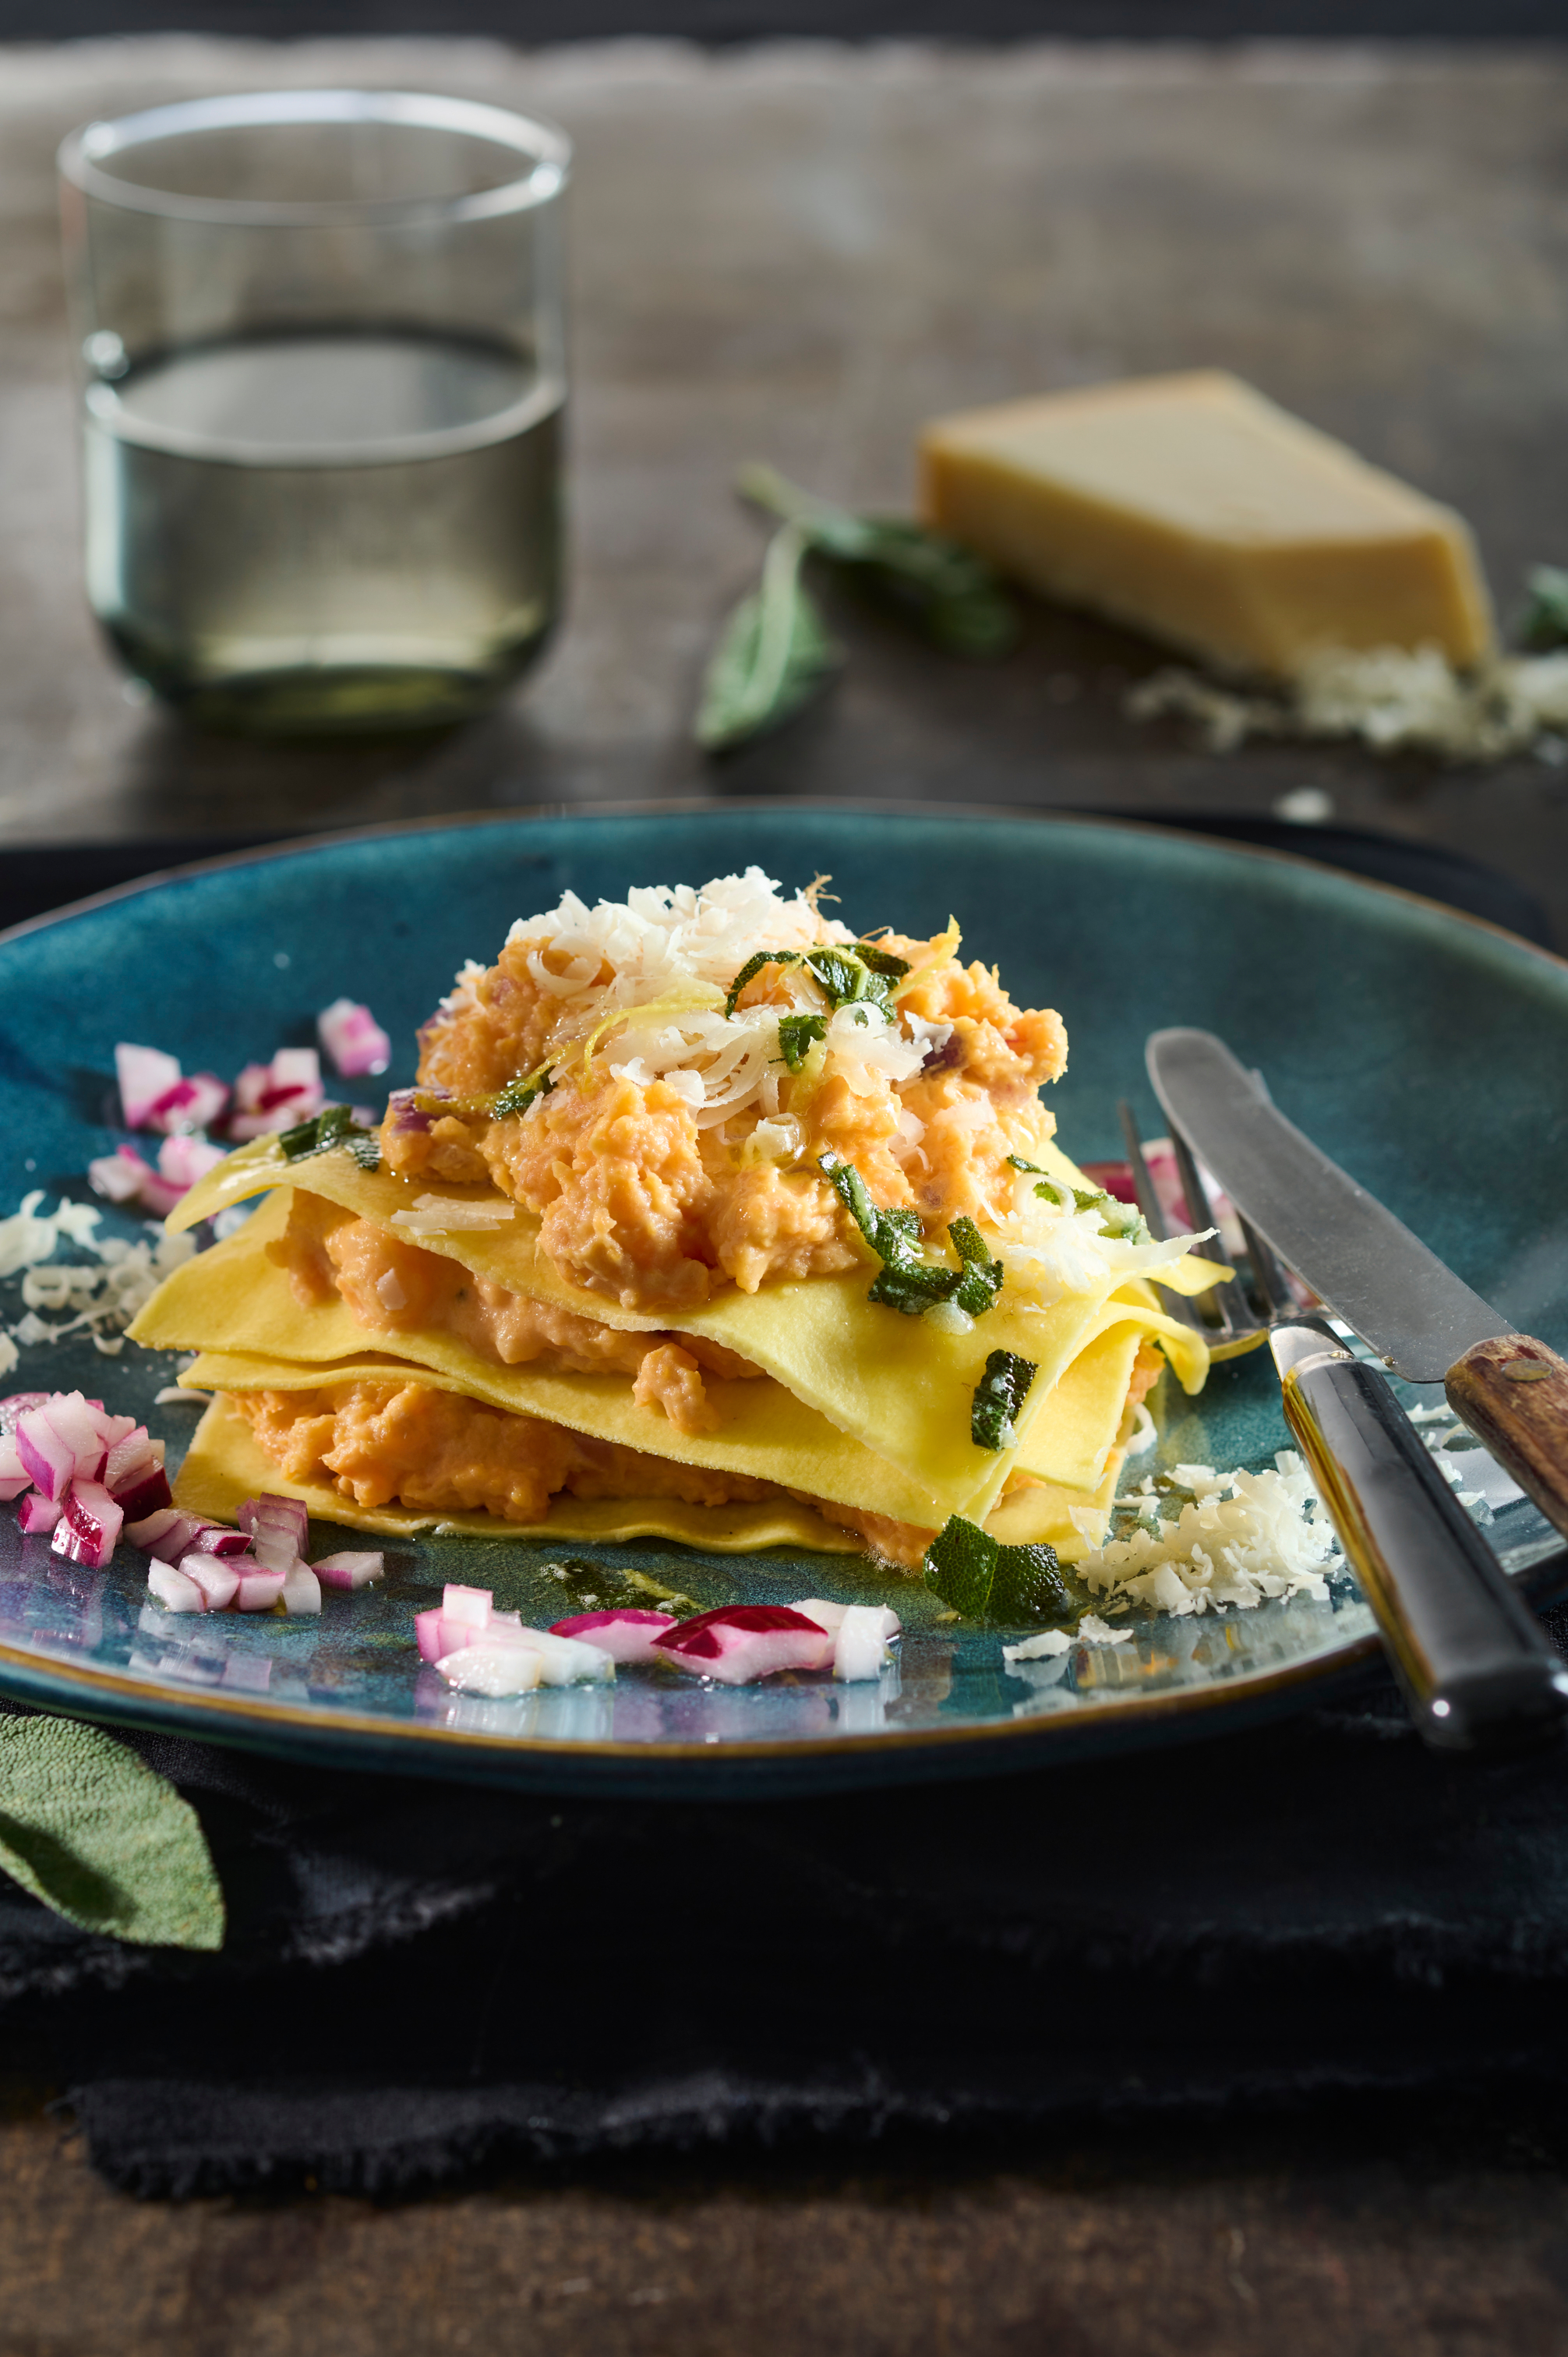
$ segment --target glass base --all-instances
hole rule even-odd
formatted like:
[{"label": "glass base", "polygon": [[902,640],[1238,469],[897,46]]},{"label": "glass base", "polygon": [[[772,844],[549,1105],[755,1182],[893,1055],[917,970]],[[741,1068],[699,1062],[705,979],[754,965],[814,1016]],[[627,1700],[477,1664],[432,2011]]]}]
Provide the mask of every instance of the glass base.
[{"label": "glass base", "polygon": [[121,662],[164,703],[195,726],[220,733],[259,737],[371,734],[438,728],[466,722],[489,709],[539,658],[551,634],[547,629],[526,645],[511,651],[506,662],[477,672],[418,665],[305,666],[217,678],[194,678],[164,662],[154,662],[111,631]]}]

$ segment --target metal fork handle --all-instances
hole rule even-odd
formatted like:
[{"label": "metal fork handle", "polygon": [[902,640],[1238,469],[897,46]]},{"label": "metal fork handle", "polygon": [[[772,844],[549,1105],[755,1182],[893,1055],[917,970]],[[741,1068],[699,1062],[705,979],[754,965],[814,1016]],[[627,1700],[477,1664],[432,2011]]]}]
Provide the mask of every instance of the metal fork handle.
[{"label": "metal fork handle", "polygon": [[1454,1496],[1383,1376],[1345,1350],[1324,1329],[1295,1323],[1278,1328],[1271,1338],[1287,1417],[1378,1623],[1421,1734],[1438,1748],[1473,1750],[1514,1745],[1552,1732],[1568,1712],[1568,1669],[1502,1573],[1495,1556]]}]

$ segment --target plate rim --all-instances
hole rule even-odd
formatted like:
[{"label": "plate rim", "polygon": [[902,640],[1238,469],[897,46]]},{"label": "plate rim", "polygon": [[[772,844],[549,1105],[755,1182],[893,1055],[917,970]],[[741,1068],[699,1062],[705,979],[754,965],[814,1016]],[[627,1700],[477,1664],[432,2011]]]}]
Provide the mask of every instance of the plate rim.
[{"label": "plate rim", "polygon": [[[606,1770],[679,1769],[702,1760],[717,1783],[725,1765],[794,1764],[808,1775],[813,1763],[850,1760],[897,1762],[990,1749],[998,1767],[1068,1763],[1093,1743],[1095,1730],[1112,1727],[1143,1734],[1166,1721],[1194,1735],[1219,1730],[1249,1703],[1266,1709],[1298,1687],[1325,1687],[1364,1668],[1381,1650],[1376,1633],[1363,1633],[1324,1655],[1273,1666],[1238,1678],[1127,1697],[1102,1710],[1001,1720],[979,1725],[724,1743],[569,1741],[373,1717],[355,1711],[324,1714],[302,1706],[201,1690],[166,1692],[124,1674],[0,1644],[0,1690],[47,1687],[64,1704],[101,1698],[121,1723],[210,1722],[214,1736],[276,1749],[276,1737],[296,1729],[327,1743],[364,1739],[415,1767],[443,1760],[510,1760],[524,1773],[596,1761]],[[782,796],[629,798],[582,805],[546,802],[414,817],[285,838],[152,871],[0,931],[0,950],[59,925],[185,881],[273,861],[404,837],[499,826],[808,810],[856,816],[1088,827],[1109,834],[1152,836],[1294,870],[1309,870],[1352,892],[1413,909],[1496,942],[1568,979],[1568,958],[1505,927],[1406,888],[1349,873],[1300,852],[1161,825],[1159,819],[1080,812],[1062,806],[965,805],[908,797]]]}]

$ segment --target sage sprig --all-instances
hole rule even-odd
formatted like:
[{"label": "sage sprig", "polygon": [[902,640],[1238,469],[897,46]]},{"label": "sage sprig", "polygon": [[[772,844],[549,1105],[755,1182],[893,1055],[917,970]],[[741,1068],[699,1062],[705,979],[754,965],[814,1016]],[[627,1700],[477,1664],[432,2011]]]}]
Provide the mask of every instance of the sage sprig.
[{"label": "sage sprig", "polygon": [[736,482],[741,493],[783,524],[768,547],[759,585],[729,616],[704,676],[694,734],[700,746],[713,752],[727,748],[787,720],[807,701],[841,657],[800,576],[807,553],[847,569],[878,599],[909,619],[947,651],[972,657],[1002,656],[1016,643],[1020,630],[1019,612],[989,564],[955,543],[911,521],[861,515],[810,493],[763,464],[743,467]]},{"label": "sage sprig", "polygon": [[744,597],[729,618],[705,673],[695,731],[698,743],[707,750],[720,750],[781,723],[800,708],[837,659],[837,651],[800,575],[808,539],[788,523],[769,544],[757,590]]},{"label": "sage sprig", "polygon": [[954,542],[912,521],[857,514],[795,486],[768,466],[753,463],[742,468],[736,482],[744,497],[795,528],[816,554],[856,570],[869,589],[912,618],[938,644],[958,654],[985,657],[1007,653],[1017,641],[1020,629],[1018,611],[990,564]]}]

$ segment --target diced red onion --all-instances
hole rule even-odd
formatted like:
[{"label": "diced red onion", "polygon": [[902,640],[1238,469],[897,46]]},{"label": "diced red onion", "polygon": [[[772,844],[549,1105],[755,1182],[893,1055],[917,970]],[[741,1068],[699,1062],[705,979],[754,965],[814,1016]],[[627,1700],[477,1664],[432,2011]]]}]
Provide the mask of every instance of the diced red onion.
[{"label": "diced red onion", "polygon": [[421,1659],[431,1663],[438,1663],[445,1651],[456,1650],[446,1644],[444,1639],[444,1617],[438,1609],[430,1609],[414,1616],[414,1625],[416,1643]]},{"label": "diced red onion", "polygon": [[205,1600],[205,1609],[224,1610],[235,1600],[242,1576],[231,1560],[191,1551],[181,1558],[177,1569],[200,1588]]},{"label": "diced red onion", "polygon": [[28,1392],[8,1395],[0,1401],[0,1434],[8,1437],[14,1434],[16,1422],[21,1415],[47,1404],[50,1394],[43,1392]]},{"label": "diced red onion", "polygon": [[26,1492],[32,1491],[30,1478],[24,1471],[16,1474],[0,1473],[0,1502],[10,1502]]},{"label": "diced red onion", "polygon": [[53,1394],[45,1408],[36,1412],[73,1452],[76,1477],[98,1481],[111,1444],[134,1426],[130,1420],[105,1419],[102,1409],[86,1401],[80,1393]]},{"label": "diced red onion", "polygon": [[553,1686],[614,1680],[615,1660],[601,1648],[551,1631],[526,1627],[516,1630],[493,1624],[484,1631],[481,1641],[487,1646],[495,1641],[535,1652],[541,1660],[541,1684]]},{"label": "diced red onion", "polygon": [[[421,1092],[411,1089],[390,1092],[388,1103],[394,1133],[400,1135],[416,1135],[427,1133],[431,1128],[435,1116],[417,1104],[414,1100]],[[438,1089],[427,1089],[422,1092],[427,1095],[443,1096],[448,1092]]]},{"label": "diced red onion", "polygon": [[544,1682],[544,1659],[536,1650],[497,1643],[482,1639],[442,1656],[438,1663],[441,1675],[456,1690],[499,1698],[527,1691]]},{"label": "diced red onion", "polygon": [[172,1493],[164,1468],[149,1458],[143,1472],[134,1480],[123,1484],[104,1483],[124,1511],[128,1525],[134,1519],[138,1523],[158,1511],[169,1508],[172,1502]]},{"label": "diced red onion", "polygon": [[[851,1606],[845,1609],[834,1638],[833,1668],[835,1677],[847,1683],[878,1679],[889,1658],[888,1638],[897,1628],[897,1617],[884,1609],[872,1606]],[[884,1623],[892,1620],[895,1628],[890,1631]]]},{"label": "diced red onion", "polygon": [[285,1049],[278,1051],[268,1065],[247,1065],[237,1078],[234,1089],[235,1111],[229,1123],[230,1135],[237,1139],[252,1138],[290,1126],[321,1110],[323,1100],[318,1055],[315,1049]]},{"label": "diced red onion", "polygon": [[321,1045],[343,1078],[384,1072],[391,1061],[391,1041],[387,1033],[377,1024],[368,1006],[341,997],[318,1013],[317,1028]]},{"label": "diced red onion", "polygon": [[24,1534],[45,1534],[53,1531],[63,1511],[61,1504],[46,1500],[39,1492],[34,1491],[23,1499],[19,1512],[19,1527]]},{"label": "diced red onion", "polygon": [[207,1140],[186,1134],[176,1134],[166,1137],[158,1151],[157,1168],[159,1180],[183,1194],[209,1171],[226,1158],[226,1149]]},{"label": "diced red onion", "polygon": [[448,1620],[478,1629],[484,1629],[491,1618],[493,1591],[450,1583],[444,1589],[442,1613]]},{"label": "diced red onion", "polygon": [[318,1615],[322,1609],[321,1586],[314,1571],[305,1564],[297,1561],[285,1577],[281,1594],[285,1611],[291,1615]]},{"label": "diced red onion", "polygon": [[106,1567],[111,1560],[124,1523],[123,1511],[98,1482],[76,1479],[64,1497],[63,1511],[51,1538],[54,1552],[94,1570]]},{"label": "diced red onion", "polygon": [[319,1559],[312,1566],[318,1579],[326,1585],[339,1588],[357,1589],[384,1576],[385,1557],[381,1553],[340,1552]]},{"label": "diced red onion", "polygon": [[244,1567],[253,1559],[242,1557],[235,1609],[248,1612],[271,1610],[282,1598],[285,1575],[259,1568],[253,1570]]},{"label": "diced red onion", "polygon": [[746,1684],[787,1669],[828,1668],[833,1654],[833,1637],[802,1613],[779,1606],[729,1606],[695,1616],[653,1641],[655,1657],[688,1673],[732,1684]]},{"label": "diced red onion", "polygon": [[76,1472],[76,1448],[57,1430],[44,1407],[25,1412],[16,1424],[15,1437],[17,1455],[27,1473],[44,1497],[57,1502],[62,1500]]},{"label": "diced red onion", "polygon": [[87,1177],[94,1191],[112,1203],[128,1203],[141,1199],[145,1182],[156,1183],[156,1174],[134,1148],[122,1144],[113,1154],[89,1160]]},{"label": "diced red onion", "polygon": [[149,1125],[149,1116],[156,1103],[181,1082],[181,1070],[177,1060],[156,1049],[121,1042],[114,1049],[116,1077],[126,1126],[136,1130]]},{"label": "diced red onion", "polygon": [[203,1612],[208,1609],[205,1595],[197,1582],[171,1565],[155,1562],[148,1573],[148,1592],[168,1609],[175,1612]]},{"label": "diced red onion", "polygon": [[634,1609],[618,1609],[574,1616],[552,1624],[552,1634],[594,1645],[619,1663],[656,1661],[652,1641],[676,1625],[673,1615]]}]

